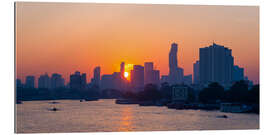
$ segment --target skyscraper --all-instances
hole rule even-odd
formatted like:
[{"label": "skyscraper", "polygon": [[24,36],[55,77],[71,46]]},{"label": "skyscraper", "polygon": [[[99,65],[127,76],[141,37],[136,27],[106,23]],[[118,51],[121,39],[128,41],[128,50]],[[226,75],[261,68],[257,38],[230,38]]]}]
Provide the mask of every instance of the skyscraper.
[{"label": "skyscraper", "polygon": [[104,74],[103,76],[102,74],[101,81],[101,87],[100,85],[101,89],[114,89],[114,83],[113,79],[114,81],[113,75],[109,74]]},{"label": "skyscraper", "polygon": [[143,90],[144,86],[144,67],[140,65],[134,65],[133,68],[133,70],[131,70],[131,84],[133,88],[137,91]]},{"label": "skyscraper", "polygon": [[95,67],[94,71],[93,84],[97,86],[100,86],[100,67],[98,66],[99,67]]},{"label": "skyscraper", "polygon": [[172,43],[171,48],[169,54],[169,83],[172,84],[178,84],[183,82],[183,69],[179,67],[178,66],[177,54],[178,50],[178,45],[176,43]]},{"label": "skyscraper", "polygon": [[39,79],[38,80],[38,88],[49,89],[51,88],[50,79],[50,78],[46,72],[44,75],[40,75]]},{"label": "skyscraper", "polygon": [[23,86],[23,85],[20,79],[16,79],[16,87],[18,88],[22,88]]},{"label": "skyscraper", "polygon": [[160,81],[160,74],[159,70],[154,70],[154,66],[153,62],[145,62],[144,65],[144,84],[152,84],[159,85]]},{"label": "skyscraper", "polygon": [[192,75],[191,74],[189,75],[184,76],[183,82],[185,83],[183,84],[190,85],[192,84]]},{"label": "skyscraper", "polygon": [[33,76],[26,76],[26,80],[25,85],[26,88],[35,88],[35,77]]},{"label": "skyscraper", "polygon": [[161,77],[161,81],[160,79],[161,83],[163,83],[167,82],[168,83],[169,82],[169,78],[168,75],[162,75]]},{"label": "skyscraper", "polygon": [[199,61],[196,61],[193,65],[193,83],[195,84],[199,84]]},{"label": "skyscraper", "polygon": [[64,78],[62,78],[62,75],[55,73],[53,73],[51,79],[51,88],[54,89],[64,87]]},{"label": "skyscraper", "polygon": [[200,83],[203,84],[207,84],[213,82],[217,82],[223,85],[230,85],[232,81],[233,65],[234,58],[232,56],[232,50],[223,46],[218,45],[214,43],[213,44],[213,45],[204,48],[200,48],[200,54],[199,58],[200,64],[199,69]]},{"label": "skyscraper", "polygon": [[121,78],[124,78],[125,68],[125,63],[123,62],[121,62],[120,68]]},{"label": "skyscraper", "polygon": [[80,72],[76,71],[75,73],[70,75],[70,88],[73,89],[82,89],[86,88],[86,75],[84,72],[81,76]]},{"label": "skyscraper", "polygon": [[240,68],[239,66],[235,65],[233,68],[233,81],[237,81],[244,80],[244,68]]},{"label": "skyscraper", "polygon": [[153,79],[152,81],[153,77],[153,62],[145,62],[144,65],[144,84],[146,84],[153,83]]}]

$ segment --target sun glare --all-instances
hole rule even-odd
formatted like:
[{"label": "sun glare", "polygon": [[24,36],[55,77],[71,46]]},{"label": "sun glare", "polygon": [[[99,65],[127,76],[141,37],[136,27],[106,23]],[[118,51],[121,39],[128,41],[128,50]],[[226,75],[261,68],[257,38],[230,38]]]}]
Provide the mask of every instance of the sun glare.
[{"label": "sun glare", "polygon": [[124,72],[124,77],[127,78],[128,78],[129,74],[128,72]]}]

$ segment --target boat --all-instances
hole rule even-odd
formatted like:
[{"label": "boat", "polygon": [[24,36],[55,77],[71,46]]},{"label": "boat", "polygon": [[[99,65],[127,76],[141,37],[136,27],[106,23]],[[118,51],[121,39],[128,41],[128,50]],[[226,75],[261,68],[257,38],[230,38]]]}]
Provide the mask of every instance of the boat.
[{"label": "boat", "polygon": [[223,112],[237,113],[241,113],[248,112],[253,109],[252,108],[251,106],[244,105],[246,104],[234,103],[221,103],[220,107],[220,111]]},{"label": "boat", "polygon": [[114,102],[117,104],[138,104],[138,101],[129,99],[118,99]]}]

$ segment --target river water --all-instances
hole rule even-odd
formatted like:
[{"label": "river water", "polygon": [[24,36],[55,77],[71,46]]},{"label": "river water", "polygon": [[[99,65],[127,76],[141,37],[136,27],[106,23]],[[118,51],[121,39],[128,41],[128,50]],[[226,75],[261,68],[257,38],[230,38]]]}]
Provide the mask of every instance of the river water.
[{"label": "river water", "polygon": [[[57,100],[58,104],[51,104],[52,101],[26,101],[21,104],[16,104],[16,132],[21,133],[41,133],[64,132],[106,132],[129,131],[169,131],[192,130],[210,130],[233,129],[259,129],[259,114],[248,114],[224,113],[217,111],[189,110],[181,110],[169,109],[166,107],[155,107],[157,106],[144,107],[136,105],[123,105],[115,104],[115,100],[111,99],[107,99],[105,100],[82,102],[78,100]],[[228,119],[216,117],[224,114],[228,116]],[[59,111],[51,111],[49,110],[54,107],[59,109]]]}]

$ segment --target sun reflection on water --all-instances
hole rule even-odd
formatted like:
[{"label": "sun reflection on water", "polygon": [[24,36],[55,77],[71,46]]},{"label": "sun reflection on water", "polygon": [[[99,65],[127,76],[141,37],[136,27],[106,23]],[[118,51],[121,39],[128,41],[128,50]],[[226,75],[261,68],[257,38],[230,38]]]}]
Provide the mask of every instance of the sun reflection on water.
[{"label": "sun reflection on water", "polygon": [[119,131],[123,132],[124,131],[131,131],[133,127],[132,122],[132,108],[128,107],[127,107],[123,108],[123,109],[121,113],[121,119],[118,130]]}]

